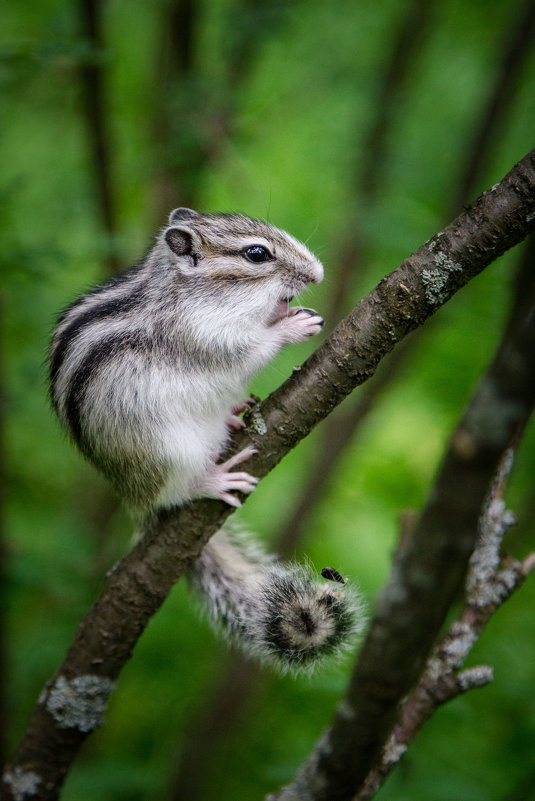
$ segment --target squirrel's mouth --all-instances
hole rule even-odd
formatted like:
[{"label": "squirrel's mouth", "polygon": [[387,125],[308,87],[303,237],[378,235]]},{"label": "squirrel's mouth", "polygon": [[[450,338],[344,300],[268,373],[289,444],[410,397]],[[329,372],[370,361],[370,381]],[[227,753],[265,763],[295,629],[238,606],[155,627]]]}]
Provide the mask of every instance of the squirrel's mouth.
[{"label": "squirrel's mouth", "polygon": [[288,316],[289,303],[293,300],[294,296],[282,297],[277,303],[274,310],[271,320],[271,324],[277,322],[287,316]]}]

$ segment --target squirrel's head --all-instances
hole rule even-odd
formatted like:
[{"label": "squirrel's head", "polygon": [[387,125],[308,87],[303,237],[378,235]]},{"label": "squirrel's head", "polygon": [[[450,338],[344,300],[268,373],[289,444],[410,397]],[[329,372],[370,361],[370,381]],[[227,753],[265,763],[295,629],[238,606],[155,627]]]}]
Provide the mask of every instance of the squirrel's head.
[{"label": "squirrel's head", "polygon": [[207,279],[228,286],[234,284],[244,290],[246,286],[263,293],[265,299],[276,303],[289,300],[306,288],[308,284],[321,282],[323,278],[323,265],[303,244],[287,233],[268,223],[240,214],[203,214],[187,208],[177,208],[170,214],[168,227],[163,230],[161,237],[170,259],[181,273],[191,278]]}]

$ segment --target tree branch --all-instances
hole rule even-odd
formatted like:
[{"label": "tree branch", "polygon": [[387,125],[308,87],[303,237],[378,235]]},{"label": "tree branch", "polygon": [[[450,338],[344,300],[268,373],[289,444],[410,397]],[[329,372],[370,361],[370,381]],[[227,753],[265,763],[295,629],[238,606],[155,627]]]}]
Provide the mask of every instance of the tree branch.
[{"label": "tree branch", "polygon": [[[155,175],[155,208],[158,225],[173,205],[195,206],[205,168],[218,163],[227,146],[237,98],[249,75],[252,57],[257,55],[259,43],[270,40],[286,17],[289,4],[278,0],[240,0],[224,21],[223,52],[215,56],[221,68],[219,74],[207,80],[205,69],[207,58],[198,58],[196,30],[204,9],[192,0],[171,0],[163,6],[162,37],[156,85],[158,93],[155,106],[154,137],[158,153],[158,169]],[[215,59],[212,51],[207,61]],[[237,17],[240,21],[239,27],[234,23]]]},{"label": "tree branch", "polygon": [[[444,639],[435,647],[424,672],[415,689],[401,706],[399,718],[388,740],[379,763],[368,776],[362,789],[355,797],[354,801],[367,801],[373,797],[395,767],[411,741],[440,705],[475,686],[482,686],[492,679],[490,668],[476,668],[472,671],[457,672],[492,615],[522,584],[526,576],[533,570],[535,556],[531,555],[521,563],[508,557],[501,559],[500,549],[505,533],[516,521],[513,515],[505,509],[503,501],[504,488],[513,464],[513,448],[506,453],[489,496],[490,500],[481,517],[479,540],[470,561],[470,567],[465,584],[466,605],[463,612]],[[535,256],[535,236],[531,235],[524,249],[515,282],[516,289],[510,314],[509,328],[515,320],[528,317],[535,302],[533,263]]]},{"label": "tree branch", "polygon": [[470,689],[486,686],[492,679],[492,668],[481,666],[458,672],[492,616],[521,585],[535,566],[533,553],[522,562],[506,557],[501,560],[500,551],[504,535],[516,521],[513,515],[506,509],[503,499],[503,488],[513,463],[511,448],[506,454],[503,466],[492,491],[490,501],[480,521],[479,540],[470,561],[470,567],[465,584],[466,602],[464,609],[447,634],[434,648],[416,688],[402,704],[398,721],[389,737],[378,766],[369,774],[361,791],[355,796],[353,801],[370,801],[396,766],[413,738],[440,706]]},{"label": "tree branch", "polygon": [[[353,389],[373,374],[378,363],[408,332],[421,325],[457,291],[507,249],[520,242],[535,226],[535,151],[531,152],[498,184],[391,273],[341,322],[330,337],[281,387],[253,410],[247,431],[237,435],[233,444],[240,448],[247,439],[259,448],[250,469],[258,475],[263,476]],[[102,714],[117,677],[151,616],[159,609],[173,585],[232,511],[219,501],[201,500],[184,509],[164,513],[148,527],[145,536],[108,576],[99,599],[81,623],[66,659],[41,695],[16,754],[4,776],[1,798],[16,799],[16,781],[32,781],[33,799],[55,799],[72,759],[90,731],[101,723]],[[473,539],[471,517],[460,528],[453,545],[442,537],[441,515],[446,511],[431,505],[416,541],[426,552],[428,531],[436,531],[435,547],[429,551],[429,574],[435,576],[439,561],[453,556],[445,583],[450,595],[458,585],[461,561],[470,549]],[[378,726],[379,741],[365,744],[364,754],[377,753],[391,724],[401,685],[407,689],[417,674],[409,670],[379,704],[385,720]],[[368,677],[361,670],[350,699],[353,704],[366,686],[372,707],[377,701]],[[454,452],[462,477],[466,477],[466,442],[458,441]],[[372,656],[381,642],[384,620],[380,613],[378,624],[366,651]],[[427,578],[421,576],[411,588],[426,609]],[[419,643],[420,667],[431,643]],[[427,623],[437,625],[441,613],[435,609]],[[475,436],[468,419],[466,430],[469,446]],[[388,665],[393,678],[400,679],[395,665]],[[412,649],[413,636],[406,641]],[[449,596],[445,592],[441,609]],[[388,594],[382,608],[388,606]]]},{"label": "tree branch", "polygon": [[[408,541],[399,550],[391,576],[377,603],[376,611],[347,692],[332,725],[322,737],[308,761],[291,784],[269,799],[283,801],[305,798],[309,801],[349,801],[362,786],[369,772],[380,758],[382,748],[396,720],[398,705],[411,689],[422,671],[432,645],[459,590],[470,555],[476,543],[479,516],[491,482],[506,449],[528,420],[535,402],[535,283],[532,279],[526,314],[511,318],[494,360],[482,381],[451,440],[450,446],[427,504]],[[455,688],[445,687],[445,699]]]},{"label": "tree branch", "polygon": [[78,0],[78,10],[83,35],[90,49],[90,53],[81,64],[79,70],[82,86],[83,112],[92,162],[90,172],[94,174],[94,178],[98,207],[102,225],[107,239],[107,246],[104,258],[107,274],[112,275],[120,269],[120,261],[117,255],[115,237],[117,233],[117,227],[111,165],[109,133],[109,122],[105,100],[102,22],[103,0]]}]

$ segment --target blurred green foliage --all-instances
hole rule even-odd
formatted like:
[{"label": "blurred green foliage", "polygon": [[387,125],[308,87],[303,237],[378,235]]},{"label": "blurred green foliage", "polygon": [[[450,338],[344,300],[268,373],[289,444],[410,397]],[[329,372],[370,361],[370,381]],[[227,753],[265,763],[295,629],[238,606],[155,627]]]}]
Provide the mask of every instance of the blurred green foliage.
[{"label": "blurred green foliage", "polygon": [[[110,0],[102,5],[103,44],[96,48],[83,30],[80,4],[57,0],[4,3],[0,41],[2,183],[1,250],[6,442],[6,503],[4,591],[6,674],[3,678],[10,750],[18,740],[41,688],[60,662],[80,619],[97,594],[106,570],[130,547],[131,525],[98,478],[61,434],[47,402],[45,353],[56,312],[85,287],[104,278],[106,256],[112,251],[124,266],[141,257],[156,226],[164,223],[155,175],[166,171],[179,188],[186,158],[204,139],[212,143],[189,178],[188,195],[203,210],[238,210],[268,219],[310,243],[326,264],[326,280],[305,301],[324,311],[336,286],[341,240],[356,229],[366,241],[365,254],[344,292],[345,310],[447,221],[473,133],[497,80],[508,36],[524,9],[522,2],[447,0],[434,4],[424,34],[414,42],[405,79],[390,102],[382,154],[375,166],[379,190],[371,203],[359,182],[368,134],[381,97],[383,76],[408,5],[394,0],[327,3],[317,0],[277,3],[269,20],[261,15],[270,4],[215,0],[194,3],[193,52],[188,70],[164,76],[163,48],[172,1]],[[509,305],[518,247],[470,284],[431,320],[397,380],[382,394],[318,498],[299,556],[305,553],[319,566],[330,563],[358,580],[370,604],[388,573],[400,512],[423,504],[450,433],[496,346]],[[379,795],[386,801],[496,801],[535,798],[535,661],[534,588],[532,580],[495,617],[470,660],[494,665],[495,684],[456,701],[435,715]],[[226,650],[201,619],[184,582],[179,583],[140,641],[112,699],[105,726],[91,737],[68,777],[64,801],[169,799],[180,751],[207,690],[220,668]],[[257,799],[291,777],[330,718],[351,670],[349,661],[309,679],[278,678],[266,672],[260,690],[210,766],[211,784],[204,799]],[[472,197],[495,182],[532,147],[535,128],[535,49],[529,48],[500,110]],[[285,521],[321,441],[321,429],[298,447],[264,482],[239,515],[241,522],[270,540]],[[110,182],[116,231],[103,228],[87,115],[83,113],[81,68],[95,66],[102,78]],[[535,430],[530,428],[518,457],[507,498],[520,519],[506,546],[518,557],[534,547]],[[277,386],[309,352],[313,344],[287,349],[251,388],[262,396]],[[228,76],[226,66],[233,57],[241,72]],[[173,131],[172,143],[163,144],[162,125]],[[185,203],[177,188],[174,206]]]}]

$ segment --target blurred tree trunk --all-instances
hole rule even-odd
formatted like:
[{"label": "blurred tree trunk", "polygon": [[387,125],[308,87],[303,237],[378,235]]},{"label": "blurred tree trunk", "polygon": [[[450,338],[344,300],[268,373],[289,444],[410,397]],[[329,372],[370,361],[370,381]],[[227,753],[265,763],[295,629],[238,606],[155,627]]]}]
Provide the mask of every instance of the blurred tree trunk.
[{"label": "blurred tree trunk", "polygon": [[[204,174],[207,169],[216,169],[226,151],[241,93],[249,78],[259,48],[273,36],[282,24],[291,5],[280,0],[238,0],[226,13],[220,44],[221,52],[199,53],[198,36],[205,8],[192,0],[169,0],[162,8],[159,54],[155,82],[156,92],[153,130],[157,158],[154,189],[156,225],[161,225],[171,209],[177,206],[195,207],[199,204]],[[206,74],[206,64],[219,64],[217,74]]]},{"label": "blurred tree trunk", "polygon": [[104,259],[106,274],[111,275],[117,272],[121,266],[116,246],[117,221],[109,129],[109,116],[105,88],[105,69],[106,61],[103,37],[103,13],[105,0],[78,0],[78,4],[81,34],[88,44],[89,54],[80,65],[79,70],[82,87],[82,107],[90,155],[90,169],[95,189],[96,204],[106,243]]},{"label": "blurred tree trunk", "polygon": [[503,128],[515,98],[518,87],[521,68],[532,50],[535,32],[535,0],[523,0],[511,16],[511,27],[505,31],[503,44],[500,50],[501,59],[499,63],[485,103],[475,123],[473,132],[460,165],[458,182],[454,188],[452,204],[446,217],[454,216],[465,203],[469,202],[472,192],[479,191],[483,168]]}]

